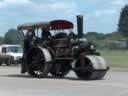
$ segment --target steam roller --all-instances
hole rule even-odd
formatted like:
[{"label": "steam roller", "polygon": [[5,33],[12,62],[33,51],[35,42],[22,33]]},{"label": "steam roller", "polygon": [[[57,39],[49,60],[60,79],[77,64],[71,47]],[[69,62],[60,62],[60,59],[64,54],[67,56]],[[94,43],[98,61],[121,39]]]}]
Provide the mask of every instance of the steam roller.
[{"label": "steam roller", "polygon": [[[26,53],[24,53],[24,57],[23,58],[24,62],[21,67],[22,73],[23,73],[27,72],[29,75],[34,76],[39,78],[43,78],[47,77],[49,73],[54,77],[64,78],[69,72],[71,70],[73,70],[79,79],[86,80],[95,80],[102,79],[105,75],[109,68],[102,56],[101,56],[99,52],[97,52],[95,44],[93,44],[93,41],[90,41],[85,38],[83,34],[83,16],[79,15],[77,17],[77,33],[76,35],[73,31],[72,33],[71,30],[74,26],[72,22],[65,20],[55,20],[48,22],[31,23],[18,26],[18,30],[27,30],[28,33],[33,32],[35,32],[31,34],[35,34],[30,38],[28,43],[26,44],[31,44],[31,42],[34,42],[30,47]],[[37,36],[41,34],[35,33],[39,31],[38,30],[42,31],[42,36]],[[69,30],[69,34],[65,33],[68,29]],[[50,32],[56,32],[52,35],[51,36]],[[34,40],[32,39],[34,36]],[[25,50],[25,45],[24,48]]]}]

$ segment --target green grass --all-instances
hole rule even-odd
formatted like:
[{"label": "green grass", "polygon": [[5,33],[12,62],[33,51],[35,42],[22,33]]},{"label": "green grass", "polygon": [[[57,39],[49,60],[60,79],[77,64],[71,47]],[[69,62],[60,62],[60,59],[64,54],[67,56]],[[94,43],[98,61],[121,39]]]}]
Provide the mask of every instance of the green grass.
[{"label": "green grass", "polygon": [[101,51],[100,51],[102,56],[104,57],[107,62],[110,66],[115,67],[128,68],[128,50],[103,50]]}]

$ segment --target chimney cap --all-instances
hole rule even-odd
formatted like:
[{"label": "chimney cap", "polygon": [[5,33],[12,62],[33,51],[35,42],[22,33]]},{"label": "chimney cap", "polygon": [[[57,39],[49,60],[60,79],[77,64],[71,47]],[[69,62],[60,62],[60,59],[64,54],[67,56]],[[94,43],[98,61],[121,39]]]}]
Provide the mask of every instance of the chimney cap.
[{"label": "chimney cap", "polygon": [[77,15],[77,18],[83,18],[83,15]]}]

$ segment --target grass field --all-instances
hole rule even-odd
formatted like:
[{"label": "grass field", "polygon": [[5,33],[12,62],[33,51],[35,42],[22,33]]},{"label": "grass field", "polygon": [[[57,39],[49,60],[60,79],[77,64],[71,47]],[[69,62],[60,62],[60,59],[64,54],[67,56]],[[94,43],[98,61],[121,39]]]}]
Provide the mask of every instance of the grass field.
[{"label": "grass field", "polygon": [[102,56],[104,57],[107,62],[111,67],[115,67],[128,68],[128,50],[100,50]]}]

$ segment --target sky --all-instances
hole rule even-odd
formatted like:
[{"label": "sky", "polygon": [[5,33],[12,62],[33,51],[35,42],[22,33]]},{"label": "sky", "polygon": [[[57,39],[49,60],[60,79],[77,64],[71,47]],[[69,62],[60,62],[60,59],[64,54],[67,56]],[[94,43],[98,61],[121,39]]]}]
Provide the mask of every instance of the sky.
[{"label": "sky", "polygon": [[74,23],[75,27],[75,30],[73,31],[76,31],[76,15],[78,15],[80,14],[84,16],[84,32],[97,32],[108,33],[116,31],[120,14],[121,9],[127,4],[128,4],[128,0],[0,0],[0,36],[4,36],[5,33],[11,28],[17,28],[17,25],[27,23],[35,22],[48,21],[56,19],[64,19],[69,20]]}]

